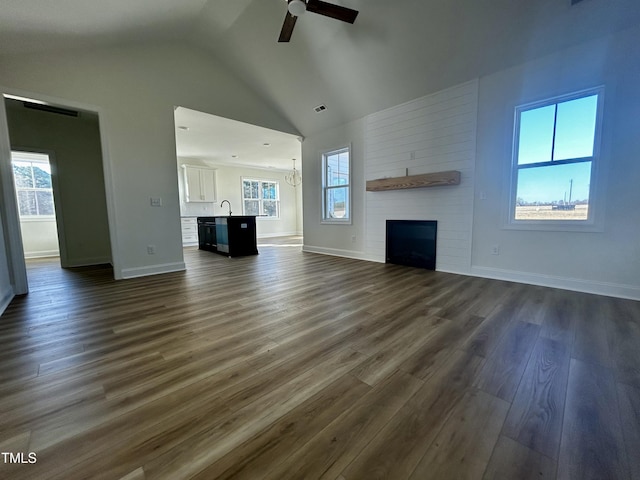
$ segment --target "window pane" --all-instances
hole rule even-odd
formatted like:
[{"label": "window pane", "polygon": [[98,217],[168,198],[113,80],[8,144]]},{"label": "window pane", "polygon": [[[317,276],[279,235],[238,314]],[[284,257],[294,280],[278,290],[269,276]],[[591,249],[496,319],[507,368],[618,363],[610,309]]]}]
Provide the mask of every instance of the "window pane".
[{"label": "window pane", "polygon": [[19,215],[22,216],[37,215],[37,211],[35,193],[34,191],[26,191],[22,190],[17,192],[18,199]]},{"label": "window pane", "polygon": [[341,188],[326,189],[326,205],[327,207],[326,218],[334,218],[341,219],[348,218],[348,187]]},{"label": "window pane", "polygon": [[45,165],[33,164],[33,170],[35,181],[35,188],[52,188],[50,168],[49,165]]},{"label": "window pane", "polygon": [[38,215],[54,215],[54,207],[52,191],[36,191],[36,196],[38,212]]},{"label": "window pane", "polygon": [[264,200],[266,201],[263,201],[263,214],[273,217],[278,217],[277,201],[268,200]]},{"label": "window pane", "polygon": [[260,215],[259,206],[259,200],[245,200],[244,203],[245,211],[244,209],[244,214],[247,215]]},{"label": "window pane", "polygon": [[243,192],[244,198],[257,199],[259,198],[259,181],[245,180],[243,183]]},{"label": "window pane", "polygon": [[16,187],[21,188],[32,188],[34,187],[33,183],[31,166],[31,162],[27,162],[13,161],[13,167]]},{"label": "window pane", "polygon": [[349,185],[349,152],[345,151],[327,156],[326,162],[326,172],[327,186]]},{"label": "window pane", "polygon": [[524,111],[520,113],[520,126],[518,142],[518,165],[549,161],[551,160],[555,110],[555,104],[530,110]]},{"label": "window pane", "polygon": [[276,190],[276,184],[272,182],[262,182],[262,188],[263,198],[266,199],[273,199],[273,200],[277,199]]},{"label": "window pane", "polygon": [[592,156],[593,152],[598,95],[593,95],[558,104],[554,153],[554,160],[588,157]]},{"label": "window pane", "polygon": [[591,176],[591,161],[578,163],[521,169],[518,172],[515,214],[515,220],[584,220],[588,218],[589,195]]}]

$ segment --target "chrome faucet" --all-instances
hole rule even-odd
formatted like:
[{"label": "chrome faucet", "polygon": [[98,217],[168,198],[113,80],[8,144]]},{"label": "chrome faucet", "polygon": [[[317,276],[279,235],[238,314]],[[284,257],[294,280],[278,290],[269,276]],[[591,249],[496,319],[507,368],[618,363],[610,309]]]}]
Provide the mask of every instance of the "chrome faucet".
[{"label": "chrome faucet", "polygon": [[229,214],[227,215],[231,216],[232,212],[231,209],[231,205],[229,201],[225,199],[221,202],[220,206],[222,209],[224,202],[228,203],[229,207]]}]

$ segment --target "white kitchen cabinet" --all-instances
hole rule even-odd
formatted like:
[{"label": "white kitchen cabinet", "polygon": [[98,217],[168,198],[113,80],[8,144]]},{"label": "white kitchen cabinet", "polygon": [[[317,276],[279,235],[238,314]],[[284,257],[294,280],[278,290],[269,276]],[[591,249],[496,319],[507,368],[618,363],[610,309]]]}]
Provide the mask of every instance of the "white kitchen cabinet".
[{"label": "white kitchen cabinet", "polygon": [[198,244],[198,234],[197,217],[181,217],[182,240],[183,246],[192,246]]},{"label": "white kitchen cabinet", "polygon": [[216,203],[216,181],[215,170],[209,168],[183,165],[184,172],[185,190],[186,202],[194,203],[196,202],[203,203],[201,202]]}]

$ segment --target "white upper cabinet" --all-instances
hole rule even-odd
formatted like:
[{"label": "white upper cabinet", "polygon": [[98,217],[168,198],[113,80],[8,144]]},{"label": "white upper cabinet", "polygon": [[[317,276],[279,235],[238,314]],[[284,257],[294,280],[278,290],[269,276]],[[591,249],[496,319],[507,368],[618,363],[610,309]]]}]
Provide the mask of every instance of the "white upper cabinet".
[{"label": "white upper cabinet", "polygon": [[184,173],[186,202],[203,202],[216,203],[216,183],[215,170],[209,168],[183,165]]}]

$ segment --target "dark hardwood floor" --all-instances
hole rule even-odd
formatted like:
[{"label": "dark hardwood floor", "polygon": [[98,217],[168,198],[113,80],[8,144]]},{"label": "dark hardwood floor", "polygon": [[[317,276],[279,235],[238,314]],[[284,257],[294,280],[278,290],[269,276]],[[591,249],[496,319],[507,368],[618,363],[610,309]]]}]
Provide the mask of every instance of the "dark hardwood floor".
[{"label": "dark hardwood floor", "polygon": [[640,479],[640,302],[300,252],[299,240],[268,240],[259,245],[260,255],[230,259],[194,248],[184,250],[188,271],[115,282],[108,267],[61,270],[56,260],[29,261],[30,295],[14,300],[0,319],[0,459],[1,479],[318,479],[509,479]]}]

